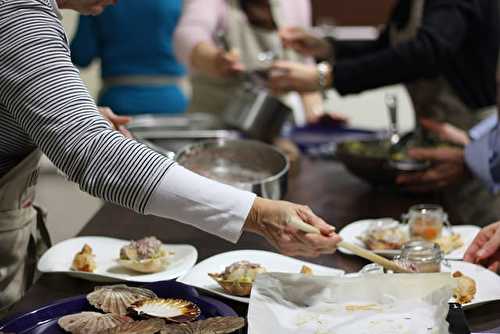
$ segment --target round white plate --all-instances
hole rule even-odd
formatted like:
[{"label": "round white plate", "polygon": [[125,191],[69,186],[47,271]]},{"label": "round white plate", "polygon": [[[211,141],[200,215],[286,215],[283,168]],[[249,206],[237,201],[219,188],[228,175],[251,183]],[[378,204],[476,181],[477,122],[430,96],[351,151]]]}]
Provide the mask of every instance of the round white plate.
[{"label": "round white plate", "polygon": [[[452,226],[453,232],[460,234],[465,245],[453,251],[445,256],[446,259],[460,260],[463,259],[465,252],[476,236],[480,232],[480,227],[471,225],[458,225]],[[359,238],[368,228],[375,219],[368,219],[366,220],[356,221],[344,227],[339,233],[344,241],[352,243],[361,247],[366,248],[365,245]],[[373,251],[377,254],[388,257],[393,257],[400,254],[400,250],[384,250],[382,251]],[[339,251],[345,254],[352,255],[354,254],[347,250],[340,248]],[[402,225],[402,229],[407,229],[407,225]],[[448,229],[444,229],[444,233],[449,233]]]},{"label": "round white plate", "polygon": [[271,252],[255,250],[239,250],[219,254],[204,260],[192,268],[188,273],[177,279],[179,282],[193,286],[230,299],[245,303],[249,303],[249,298],[234,296],[226,293],[213,279],[208,276],[208,273],[216,273],[224,271],[226,267],[235,262],[244,260],[260,264],[265,267],[268,272],[299,273],[303,265],[306,265],[313,270],[314,275],[323,276],[339,276],[344,274],[344,271],[314,264]]},{"label": "round white plate", "polygon": [[477,291],[475,297],[471,303],[464,305],[464,308],[474,307],[484,303],[493,301],[500,300],[500,276],[485,268],[478,265],[460,261],[448,261],[448,267],[445,263],[442,266],[441,272],[452,272],[459,271],[475,280],[476,284],[476,289]]},{"label": "round white plate", "polygon": [[[174,253],[170,259],[170,263],[165,270],[157,273],[148,274],[144,274],[132,271],[121,266],[117,262],[121,248],[131,241],[105,237],[94,237],[90,236],[69,239],[59,243],[50,248],[42,257],[38,263],[38,270],[45,273],[65,273],[71,276],[87,280],[98,282],[118,282],[123,281],[147,283],[174,279],[182,275],[191,269],[197,261],[198,254],[195,247],[188,245],[182,245],[166,244],[165,246],[169,251]],[[71,266],[75,254],[81,250],[85,243],[90,245],[93,250],[97,266],[96,271],[91,273],[71,271]]]}]

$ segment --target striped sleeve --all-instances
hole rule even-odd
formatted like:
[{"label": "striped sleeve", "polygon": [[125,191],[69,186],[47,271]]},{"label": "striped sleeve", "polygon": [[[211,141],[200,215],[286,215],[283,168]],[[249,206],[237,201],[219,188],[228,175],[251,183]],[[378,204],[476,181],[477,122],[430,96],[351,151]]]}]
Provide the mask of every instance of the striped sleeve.
[{"label": "striped sleeve", "polygon": [[125,138],[117,132],[112,130],[107,121],[100,116],[94,102],[80,78],[78,70],[72,65],[66,37],[61,24],[47,0],[10,0],[0,2],[0,102],[2,109],[49,158],[53,163],[67,175],[69,179],[79,184],[81,189],[97,197],[143,213],[152,194],[168,170],[174,163],[137,142]]}]

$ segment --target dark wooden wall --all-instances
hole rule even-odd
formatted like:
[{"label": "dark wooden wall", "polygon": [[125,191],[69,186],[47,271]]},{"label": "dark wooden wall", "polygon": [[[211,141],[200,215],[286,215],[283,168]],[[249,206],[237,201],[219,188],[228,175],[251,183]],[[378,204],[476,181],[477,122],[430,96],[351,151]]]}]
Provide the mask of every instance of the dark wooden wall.
[{"label": "dark wooden wall", "polygon": [[314,16],[317,21],[333,18],[337,25],[371,25],[375,26],[384,23],[389,15],[390,11],[396,0],[312,0]]}]

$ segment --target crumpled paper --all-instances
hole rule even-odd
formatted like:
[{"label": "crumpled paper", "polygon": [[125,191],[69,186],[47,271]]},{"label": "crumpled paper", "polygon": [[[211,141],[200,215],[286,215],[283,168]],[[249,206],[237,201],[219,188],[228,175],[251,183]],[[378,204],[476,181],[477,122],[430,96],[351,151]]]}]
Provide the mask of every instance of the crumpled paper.
[{"label": "crumpled paper", "polygon": [[364,275],[360,277],[308,277],[298,274],[269,273],[259,275],[253,286],[248,314],[249,334],[271,333],[276,334],[387,334],[448,334],[448,324],[446,320],[449,308],[448,301],[452,295],[455,283],[448,273],[426,274]]}]

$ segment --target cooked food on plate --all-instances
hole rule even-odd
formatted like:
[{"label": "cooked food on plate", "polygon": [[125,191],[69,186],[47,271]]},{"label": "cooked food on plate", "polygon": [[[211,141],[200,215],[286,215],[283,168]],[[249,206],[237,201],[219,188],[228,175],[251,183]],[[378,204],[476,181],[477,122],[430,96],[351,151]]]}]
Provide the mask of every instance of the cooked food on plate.
[{"label": "cooked food on plate", "polygon": [[96,287],[94,291],[87,295],[87,299],[91,305],[105,312],[121,315],[126,315],[128,308],[137,302],[150,299],[158,298],[156,294],[148,289],[131,287],[121,284],[117,285]]},{"label": "cooked food on plate", "polygon": [[313,272],[312,268],[309,267],[305,265],[303,265],[301,269],[300,273],[305,275],[306,276],[313,276]]},{"label": "cooked food on plate", "polygon": [[72,270],[86,272],[94,272],[96,268],[95,255],[94,255],[91,247],[87,244],[85,244],[80,252],[77,253],[74,258],[72,264]]},{"label": "cooked food on plate", "polygon": [[365,244],[368,249],[373,250],[399,250],[408,240],[408,236],[402,229],[398,221],[390,219],[380,219],[373,222],[364,234],[360,238]]},{"label": "cooked food on plate", "polygon": [[464,244],[464,243],[460,235],[456,233],[446,236],[442,236],[434,241],[436,243],[440,246],[441,250],[446,254],[448,254],[457,249],[461,248]]},{"label": "cooked food on plate", "polygon": [[249,296],[251,291],[252,285],[256,278],[257,274],[266,272],[266,269],[259,264],[251,263],[247,261],[241,261],[233,263],[229,266],[221,273],[209,273],[208,275],[216,281],[227,293],[239,296]]},{"label": "cooked food on plate", "polygon": [[459,271],[455,271],[452,275],[457,281],[457,286],[454,292],[454,297],[458,303],[462,304],[466,304],[471,302],[474,298],[477,291],[476,286],[476,282],[470,277],[466,276]]},{"label": "cooked food on plate", "polygon": [[155,273],[164,270],[168,265],[168,259],[171,254],[166,249],[161,241],[154,237],[147,237],[140,240],[134,241],[127,245],[121,248],[119,263],[126,268],[143,273]]}]

